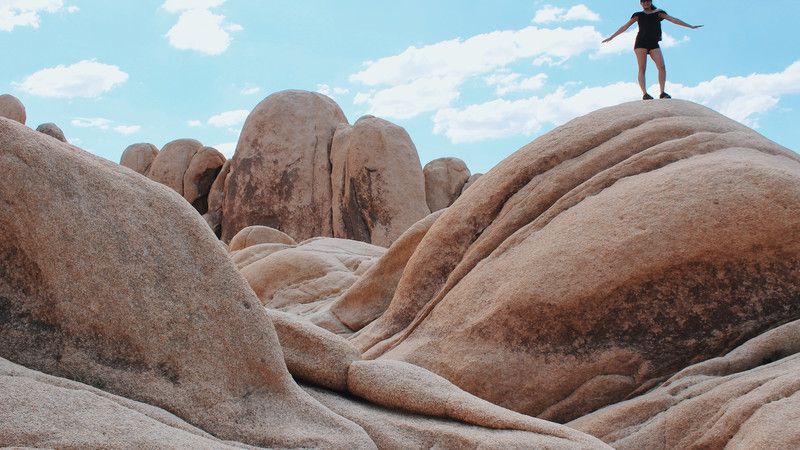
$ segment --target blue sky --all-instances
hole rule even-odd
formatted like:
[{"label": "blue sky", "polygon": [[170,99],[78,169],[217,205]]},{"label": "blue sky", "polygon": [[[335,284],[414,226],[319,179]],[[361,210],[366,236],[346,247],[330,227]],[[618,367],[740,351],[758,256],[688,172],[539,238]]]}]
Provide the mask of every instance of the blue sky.
[{"label": "blue sky", "polygon": [[[116,162],[129,143],[150,142],[159,147],[176,138],[195,138],[231,156],[246,114],[267,95],[288,88],[323,92],[335,99],[352,124],[362,115],[371,113],[407,128],[424,163],[441,156],[455,156],[464,160],[473,172],[485,172],[515,150],[558,125],[598,108],[640,98],[632,46],[635,27],[609,44],[599,44],[640,8],[638,1],[619,0],[549,1],[500,0],[383,2],[347,0],[160,0],[156,1],[0,0],[0,46],[4,63],[0,72],[0,93],[12,93],[26,105],[29,126],[54,121],[74,144]],[[797,40],[791,15],[779,12],[796,10],[797,0],[754,1],[732,0],[724,3],[692,0],[669,0],[656,3],[673,16],[706,27],[693,31],[664,21],[665,39],[662,43],[668,71],[667,91],[675,97],[700,102],[746,124],[793,151],[800,151],[800,53],[790,44]],[[650,62],[647,84],[655,84],[657,72]]]}]

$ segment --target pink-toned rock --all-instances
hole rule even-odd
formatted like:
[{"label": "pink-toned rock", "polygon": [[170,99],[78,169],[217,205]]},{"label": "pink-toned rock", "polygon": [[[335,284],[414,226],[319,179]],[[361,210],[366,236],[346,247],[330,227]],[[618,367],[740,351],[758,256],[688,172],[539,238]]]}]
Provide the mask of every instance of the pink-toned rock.
[{"label": "pink-toned rock", "polygon": [[251,225],[263,225],[278,229],[298,240],[319,236],[333,236],[330,217],[331,205],[330,163],[329,158],[332,137],[336,126],[347,121],[342,111],[334,101],[320,94],[303,91],[283,91],[269,96],[256,106],[245,122],[231,165],[223,205],[222,239],[227,242],[242,229]]},{"label": "pink-toned rock", "polygon": [[462,189],[461,194],[474,184],[483,174],[481,173],[475,173],[477,174],[472,174],[464,185]]},{"label": "pink-toned rock", "polygon": [[26,121],[26,111],[24,106],[19,99],[9,94],[0,95],[0,117],[4,117],[20,123],[24,125]]},{"label": "pink-toned rock", "polygon": [[62,142],[67,142],[63,132],[56,124],[52,123],[44,123],[39,125],[36,129],[37,131],[50,136]]},{"label": "pink-toned rock", "polygon": [[619,449],[724,448],[799,448],[800,441],[800,321],[795,321],[765,333],[749,341],[723,357],[715,358],[686,368],[655,389],[632,399],[607,407],[569,423],[571,427],[593,434]]},{"label": "pink-toned rock", "polygon": [[319,326],[341,334],[348,334],[360,329],[380,316],[389,305],[409,259],[424,236],[441,213],[440,211],[430,215],[416,223],[397,239],[380,259],[366,271],[362,277],[333,302],[328,310],[309,317],[310,320]]},{"label": "pink-toned rock", "polygon": [[108,161],[59,142],[12,121],[0,118],[0,143],[4,156],[0,160],[0,197],[6,209],[0,217],[0,357],[48,374],[99,383],[105,390],[162,408],[222,439],[269,447],[375,448],[373,443],[360,427],[322,407],[295,384],[287,370],[274,328],[255,295],[232,265],[222,244],[214,237],[203,220],[176,192]]},{"label": "pink-toned rock", "polygon": [[148,178],[170,187],[186,199],[201,214],[205,214],[208,209],[208,201],[207,197],[212,185],[225,162],[225,157],[215,149],[203,146],[199,141],[192,139],[179,139],[167,143],[157,155],[147,174]]},{"label": "pink-toned rock", "polygon": [[338,127],[334,136],[331,154],[331,174],[333,197],[333,236],[363,241],[387,247],[412,225],[429,214],[425,199],[424,178],[416,149],[408,134],[403,128],[373,116],[363,116],[351,127],[345,124]]},{"label": "pink-toned rock", "polygon": [[[54,377],[22,367],[0,357],[0,442],[5,447],[66,448],[166,448],[170,447],[231,449],[243,446],[223,442],[173,415],[158,408],[111,394],[91,386],[62,378]],[[98,380],[86,379],[89,383]]]},{"label": "pink-toned rock", "polygon": [[423,169],[427,204],[431,212],[437,211],[448,207],[458,198],[470,177],[470,172],[463,160],[452,157],[446,157],[433,160],[426,164]]},{"label": "pink-toned rock", "polygon": [[208,210],[203,216],[206,221],[217,237],[221,237],[222,215],[222,206],[224,198],[224,192],[225,184],[230,172],[230,160],[226,160],[209,191],[208,198]]},{"label": "pink-toned rock", "polygon": [[568,421],[649,388],[692,363],[719,356],[745,339],[800,315],[800,239],[800,157],[735,122],[701,106],[682,101],[628,103],[598,111],[564,125],[522,148],[485,175],[436,221],[411,256],[388,310],[350,340],[370,358],[400,359],[429,369],[469,392],[509,409],[557,421]]},{"label": "pink-toned rock", "polygon": [[247,249],[260,250],[267,246],[271,247],[260,259],[248,258],[248,265],[239,265],[240,271],[265,306],[304,315],[324,310],[362,275],[385,251],[383,248],[362,242],[331,238],[315,238],[287,248],[281,248],[284,244],[260,244]]},{"label": "pink-toned rock", "polygon": [[143,175],[147,176],[153,162],[158,155],[159,151],[153,144],[147,143],[137,143],[129,146],[124,150],[121,156],[120,165],[127,167]]},{"label": "pink-toned rock", "polygon": [[264,226],[254,225],[245,228],[235,235],[229,244],[229,251],[233,252],[239,250],[258,244],[278,244],[295,245],[297,244],[292,237],[276,229]]}]

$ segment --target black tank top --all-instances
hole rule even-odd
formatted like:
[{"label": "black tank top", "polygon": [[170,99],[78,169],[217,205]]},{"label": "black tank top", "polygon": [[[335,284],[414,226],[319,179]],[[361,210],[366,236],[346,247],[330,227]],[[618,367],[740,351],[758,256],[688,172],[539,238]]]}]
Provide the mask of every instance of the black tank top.
[{"label": "black tank top", "polygon": [[660,12],[666,14],[665,10],[657,9],[654,13],[647,13],[643,11],[634,13],[630,18],[637,20],[639,31],[636,39],[661,41],[662,39],[661,21],[664,20],[658,16]]}]

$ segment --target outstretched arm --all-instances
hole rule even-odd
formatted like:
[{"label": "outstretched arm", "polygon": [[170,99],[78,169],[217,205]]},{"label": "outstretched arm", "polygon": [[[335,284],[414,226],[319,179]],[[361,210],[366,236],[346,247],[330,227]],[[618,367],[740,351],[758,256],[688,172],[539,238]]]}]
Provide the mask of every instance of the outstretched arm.
[{"label": "outstretched arm", "polygon": [[659,17],[663,19],[667,20],[677,25],[683,26],[689,28],[694,29],[702,27],[704,25],[698,25],[696,26],[690,25],[685,22],[681,20],[668,15],[669,14],[663,13],[659,13]]},{"label": "outstretched arm", "polygon": [[636,22],[636,18],[631,18],[628,22],[621,27],[612,35],[608,38],[603,40],[602,42],[605,43],[609,42],[617,36],[625,32],[632,24]]}]

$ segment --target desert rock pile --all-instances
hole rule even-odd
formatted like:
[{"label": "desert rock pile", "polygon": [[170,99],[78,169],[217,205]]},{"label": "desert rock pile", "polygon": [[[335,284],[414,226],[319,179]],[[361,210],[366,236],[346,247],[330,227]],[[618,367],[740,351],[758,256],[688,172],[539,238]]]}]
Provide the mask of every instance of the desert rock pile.
[{"label": "desert rock pile", "polygon": [[744,126],[700,105],[676,100],[626,103],[578,118],[533,141],[478,178],[452,159],[436,162],[443,207],[429,214],[432,195],[410,138],[402,128],[368,115],[350,126],[334,102],[318,94],[290,90],[266,98],[250,115],[232,161],[194,140],[174,140],[160,151],[144,144],[127,148],[122,167],[0,117],[0,195],[5,210],[0,216],[0,446],[41,447],[388,448],[797,448],[800,440],[800,157]]}]

